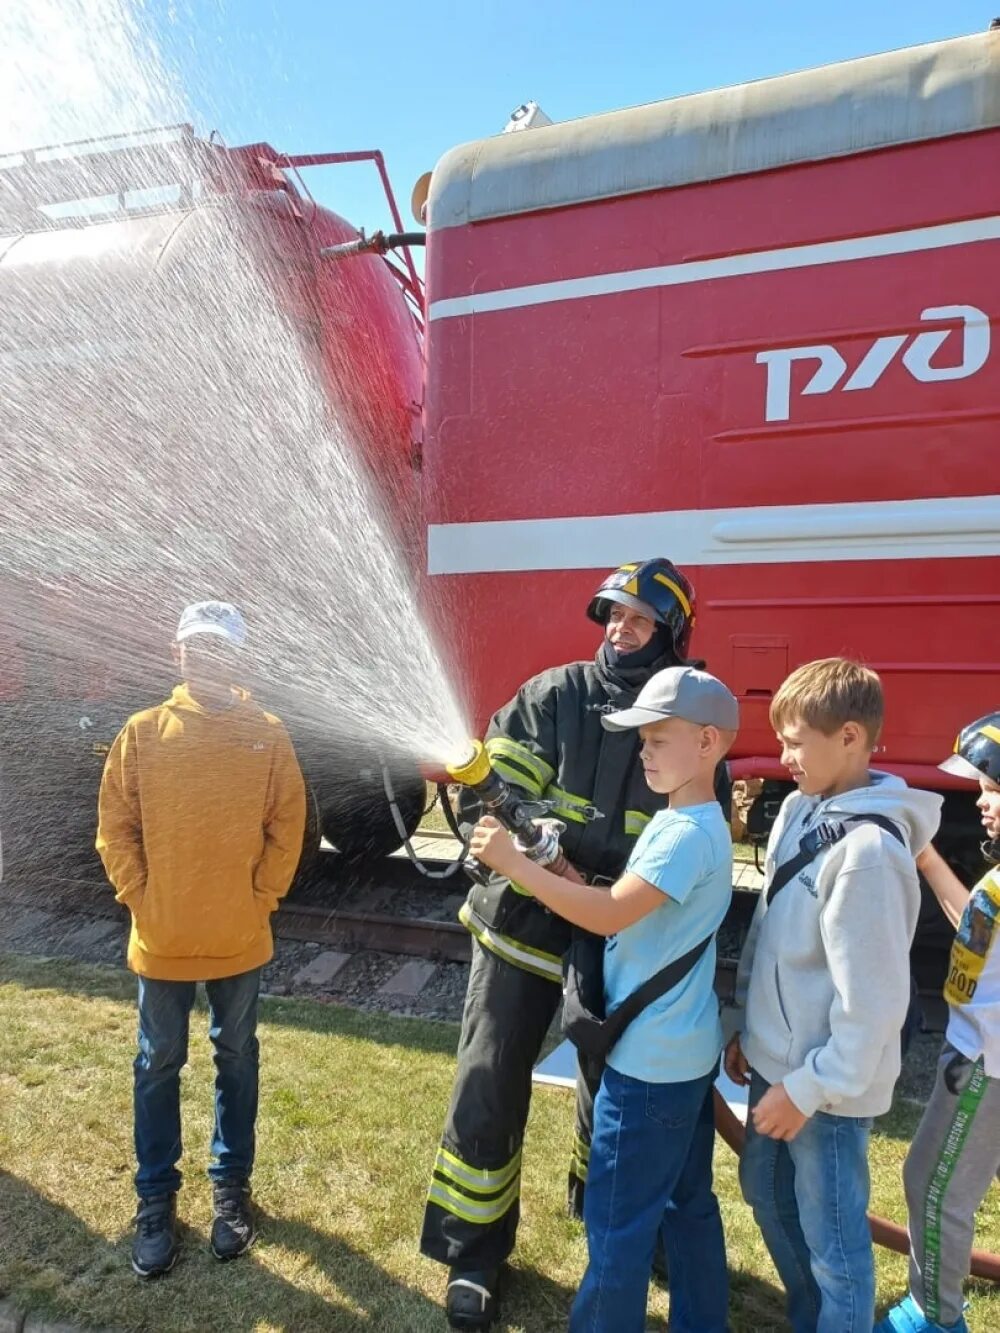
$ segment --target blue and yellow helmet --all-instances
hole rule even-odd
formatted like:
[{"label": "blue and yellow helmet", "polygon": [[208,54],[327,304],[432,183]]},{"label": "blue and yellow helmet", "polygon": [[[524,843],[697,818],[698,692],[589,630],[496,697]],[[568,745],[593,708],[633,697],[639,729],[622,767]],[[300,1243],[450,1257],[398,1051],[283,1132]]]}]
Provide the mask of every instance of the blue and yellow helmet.
[{"label": "blue and yellow helmet", "polygon": [[956,740],[953,754],[939,766],[942,770],[977,782],[983,776],[1000,786],[1000,712],[993,712],[985,715],[965,727]]},{"label": "blue and yellow helmet", "polygon": [[695,597],[693,588],[685,576],[667,559],[658,558],[622,565],[607,576],[588,605],[587,613],[590,619],[601,625],[607,625],[613,603],[621,604],[652,618],[665,629],[678,659],[685,659],[695,616]]}]

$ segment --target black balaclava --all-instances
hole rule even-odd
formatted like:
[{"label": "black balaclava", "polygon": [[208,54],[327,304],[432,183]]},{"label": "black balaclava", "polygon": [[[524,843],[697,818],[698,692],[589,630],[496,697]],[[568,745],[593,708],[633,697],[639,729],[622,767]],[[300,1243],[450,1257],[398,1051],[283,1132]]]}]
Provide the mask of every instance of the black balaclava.
[{"label": "black balaclava", "polygon": [[622,653],[613,646],[605,633],[603,646],[605,661],[608,666],[626,671],[648,668],[662,659],[666,659],[665,665],[670,665],[678,661],[674,648],[672,637],[666,626],[657,624],[647,644],[637,650],[627,653]]},{"label": "black balaclava", "polygon": [[616,650],[605,635],[595,657],[605,679],[605,684],[636,693],[657,671],[674,666],[691,666],[703,670],[705,666],[704,660],[681,658],[676,651],[671,633],[665,625],[658,623],[648,643],[642,648],[630,653],[621,653]]},{"label": "black balaclava", "polygon": [[632,653],[619,653],[608,640],[606,633],[597,651],[596,660],[606,688],[618,707],[623,694],[633,698],[650,677],[658,671],[678,663],[671,637],[665,626],[657,625],[656,630],[644,647]]}]

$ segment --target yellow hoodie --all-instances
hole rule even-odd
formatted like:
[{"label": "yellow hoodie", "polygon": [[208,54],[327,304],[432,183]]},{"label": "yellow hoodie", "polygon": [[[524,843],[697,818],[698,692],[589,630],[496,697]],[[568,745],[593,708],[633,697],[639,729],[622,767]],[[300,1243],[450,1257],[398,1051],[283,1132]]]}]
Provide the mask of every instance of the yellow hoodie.
[{"label": "yellow hoodie", "polygon": [[306,809],[304,782],[289,737],[280,721],[262,710],[245,692],[237,691],[231,708],[219,711],[204,709],[181,684],[165,703],[130,717],[109,753],[100,788],[97,848],[117,897],[133,913],[127,964],[138,974],[161,980],[209,980],[236,975],[267,963],[274,952],[269,917],[290,886],[301,853]]}]

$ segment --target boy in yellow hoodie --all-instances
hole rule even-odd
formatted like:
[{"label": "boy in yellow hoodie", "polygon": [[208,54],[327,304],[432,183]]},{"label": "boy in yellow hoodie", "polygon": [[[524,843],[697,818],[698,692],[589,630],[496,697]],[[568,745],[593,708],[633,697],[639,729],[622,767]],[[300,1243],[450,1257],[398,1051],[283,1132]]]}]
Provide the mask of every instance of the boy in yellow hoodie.
[{"label": "boy in yellow hoodie", "polygon": [[198,980],[206,983],[216,1068],[215,1125],[211,1148],[214,1213],[211,1242],[214,1256],[225,1261],[243,1253],[256,1239],[249,1183],[253,1163],[258,1092],[257,1004],[261,970],[274,953],[269,917],[290,886],[301,853],[306,811],[304,782],[285,727],[235,685],[247,632],[241,613],[229,603],[205,602],[187,606],[180,619],[173,651],[183,681],[163,704],[131,716],[109,752],[100,790],[97,847],[117,898],[132,914],[127,964],[138,974],[139,1050],[133,1067],[138,1208],[131,1263],[138,1276],[153,1277],[168,1272],[177,1260],[176,1194],[181,1182],[180,1072],[187,1058],[189,1019]]}]

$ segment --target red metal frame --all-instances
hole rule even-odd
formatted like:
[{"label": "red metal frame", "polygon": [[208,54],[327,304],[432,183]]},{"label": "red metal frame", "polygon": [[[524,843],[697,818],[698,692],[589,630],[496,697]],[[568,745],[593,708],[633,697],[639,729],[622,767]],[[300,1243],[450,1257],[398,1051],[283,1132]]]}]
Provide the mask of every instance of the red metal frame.
[{"label": "red metal frame", "polygon": [[[397,232],[406,231],[388,174],[383,155],[380,150],[361,150],[353,152],[295,155],[277,155],[276,162],[280,167],[297,170],[311,167],[372,161],[376,166],[390,210],[393,224]],[[416,270],[410,247],[404,246],[402,250],[409,280],[408,288],[418,303],[422,314],[424,309],[423,284]],[[394,265],[390,265],[394,272],[400,273]]]}]

